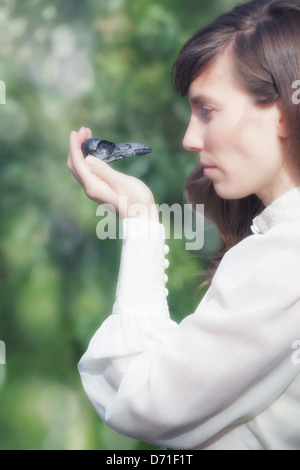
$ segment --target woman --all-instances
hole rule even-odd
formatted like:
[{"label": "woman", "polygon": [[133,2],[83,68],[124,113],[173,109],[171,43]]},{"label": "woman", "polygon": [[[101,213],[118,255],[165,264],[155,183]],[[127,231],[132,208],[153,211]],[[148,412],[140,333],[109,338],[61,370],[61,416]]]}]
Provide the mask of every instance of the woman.
[{"label": "woman", "polygon": [[[179,325],[170,319],[164,286],[165,251],[163,227],[159,224],[152,193],[142,182],[118,172],[92,157],[83,158],[79,145],[92,134],[88,129],[72,132],[68,166],[92,200],[112,204],[122,219],[127,236],[123,244],[119,279],[113,312],[96,333],[79,365],[82,382],[88,396],[103,420],[120,433],[158,445],[178,449],[300,449],[300,387],[299,366],[293,359],[293,345],[300,337],[300,112],[293,100],[293,84],[300,76],[300,2],[295,0],[254,0],[235,8],[195,34],[183,48],[175,65],[175,86],[183,95],[188,94],[191,110],[191,118],[183,143],[185,149],[199,153],[200,166],[187,181],[187,196],[193,204],[204,203],[206,211],[217,225],[224,240],[224,248],[219,254],[208,291],[194,314],[186,317]],[[120,195],[127,197],[127,208],[119,206]],[[130,210],[138,204],[147,210],[139,212]],[[131,279],[140,279],[138,290]]]}]

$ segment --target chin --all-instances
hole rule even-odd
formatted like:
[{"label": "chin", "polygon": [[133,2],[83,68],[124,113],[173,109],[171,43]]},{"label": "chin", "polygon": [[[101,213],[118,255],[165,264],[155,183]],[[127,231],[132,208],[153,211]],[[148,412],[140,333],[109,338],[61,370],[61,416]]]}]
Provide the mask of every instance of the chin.
[{"label": "chin", "polygon": [[239,189],[228,186],[223,186],[216,184],[214,184],[214,188],[218,196],[223,199],[229,200],[233,200],[242,199],[251,195],[254,192],[248,192],[244,190]]}]

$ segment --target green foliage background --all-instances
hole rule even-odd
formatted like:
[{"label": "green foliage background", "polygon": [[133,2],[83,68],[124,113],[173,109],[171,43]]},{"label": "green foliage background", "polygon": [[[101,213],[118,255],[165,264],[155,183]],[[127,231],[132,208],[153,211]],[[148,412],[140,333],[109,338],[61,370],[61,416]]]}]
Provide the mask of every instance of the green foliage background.
[{"label": "green foliage background", "polygon": [[[6,365],[0,365],[0,449],[149,449],[149,445],[119,435],[103,424],[84,394],[77,370],[77,364],[91,337],[112,308],[118,271],[121,244],[119,240],[99,240],[96,236],[97,215],[95,202],[89,201],[66,167],[70,131],[81,126],[91,127],[94,135],[118,142],[129,141],[142,141],[153,148],[152,155],[114,164],[117,168],[143,179],[153,190],[157,203],[183,204],[183,186],[185,178],[198,163],[198,159],[183,151],[181,143],[189,117],[188,103],[173,90],[170,79],[171,68],[179,50],[192,33],[237,2],[216,0],[63,0],[0,0],[0,79],[6,83],[6,104],[0,105],[0,179],[0,339],[6,342]],[[185,240],[170,240],[168,296],[172,317],[179,320],[194,310],[203,294],[197,292],[200,270],[206,267],[206,255],[215,249],[218,241],[214,229],[207,227],[204,250],[198,253],[185,250]]]}]

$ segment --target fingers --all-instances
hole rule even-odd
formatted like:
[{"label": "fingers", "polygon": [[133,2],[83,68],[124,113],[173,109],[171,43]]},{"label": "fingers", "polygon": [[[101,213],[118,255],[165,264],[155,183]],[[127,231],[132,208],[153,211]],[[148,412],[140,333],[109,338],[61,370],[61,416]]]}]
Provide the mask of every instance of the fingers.
[{"label": "fingers", "polygon": [[119,181],[122,174],[112,168],[105,162],[95,157],[91,156],[87,156],[85,160],[85,164],[89,169],[92,173],[93,179],[89,180],[88,185],[90,182],[93,187],[94,180],[98,182],[97,187],[98,198],[105,200],[105,196],[107,197],[109,193],[115,192],[115,186],[117,186]]},{"label": "fingers", "polygon": [[87,128],[82,127],[78,132],[74,131],[71,132],[70,137],[70,158],[69,162],[74,164],[74,161],[84,160],[84,157],[81,150],[81,146],[84,141],[92,136],[91,130]]},{"label": "fingers", "polygon": [[68,158],[67,166],[77,180],[81,185],[89,198],[99,203],[108,202],[116,204],[116,195],[110,185],[110,179],[115,171],[109,167],[109,165],[94,157],[90,156],[85,158],[80,147],[84,141],[92,136],[91,130],[87,128],[81,128],[78,132],[72,131],[70,135],[70,152]]},{"label": "fingers", "polygon": [[[97,192],[98,198],[104,201],[116,203],[115,196],[127,196],[130,191],[131,185],[133,182],[134,178],[124,173],[118,171],[114,169],[107,163],[95,157],[91,156],[86,156],[85,162],[91,171],[94,177],[98,179]],[[93,182],[92,185],[93,188]]]},{"label": "fingers", "polygon": [[96,176],[107,181],[111,181],[116,179],[117,175],[121,175],[121,173],[113,169],[110,165],[103,161],[93,156],[90,155],[85,158],[85,163]]},{"label": "fingers", "polygon": [[81,146],[84,141],[92,136],[91,130],[87,128],[82,128],[78,132],[72,131],[70,135],[70,152],[68,157],[67,166],[77,180],[82,184],[82,179],[88,176],[89,171],[84,161],[84,156],[81,149]]},{"label": "fingers", "polygon": [[[72,131],[70,135],[70,151],[67,165],[74,176],[83,188],[87,196],[94,201],[100,204],[111,204],[116,209],[116,213],[122,217],[127,217],[128,208],[137,203],[143,204],[147,207],[154,203],[153,195],[147,186],[138,179],[115,170],[107,163],[95,157],[91,156],[84,157],[81,148],[82,143],[88,138],[92,136],[90,129],[82,128],[78,132]],[[126,207],[123,207],[122,202],[126,197]]]}]

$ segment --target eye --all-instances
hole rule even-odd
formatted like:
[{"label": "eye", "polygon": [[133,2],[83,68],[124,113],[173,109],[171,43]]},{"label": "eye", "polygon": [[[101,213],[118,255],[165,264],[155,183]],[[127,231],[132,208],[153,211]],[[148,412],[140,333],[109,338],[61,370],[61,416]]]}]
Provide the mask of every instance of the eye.
[{"label": "eye", "polygon": [[112,142],[104,140],[100,140],[100,141],[97,147],[97,153],[98,151],[99,155],[108,156],[112,154],[116,146],[116,144],[112,143]]},{"label": "eye", "polygon": [[213,111],[213,109],[205,106],[203,106],[199,111],[200,118],[206,121],[208,121],[210,116]]}]

